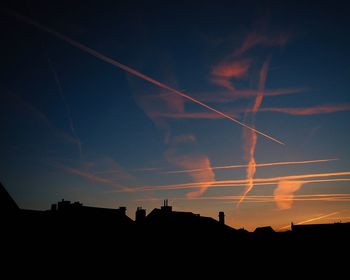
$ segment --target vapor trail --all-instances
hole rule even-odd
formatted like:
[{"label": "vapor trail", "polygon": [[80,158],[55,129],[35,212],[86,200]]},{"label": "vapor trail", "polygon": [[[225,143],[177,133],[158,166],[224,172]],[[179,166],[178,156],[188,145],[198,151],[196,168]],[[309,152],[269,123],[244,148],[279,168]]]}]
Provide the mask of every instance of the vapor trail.
[{"label": "vapor trail", "polygon": [[[308,183],[321,182],[345,182],[350,181],[350,178],[319,179],[316,180],[311,178],[337,177],[335,176],[346,176],[350,175],[349,171],[345,172],[319,173],[296,175],[284,176],[265,178],[255,178],[255,185],[276,185],[279,181],[288,180],[302,180],[304,184]],[[167,185],[161,185],[141,187],[135,187],[129,190],[134,192],[139,191],[153,191],[172,190],[185,189],[200,188],[203,184],[208,185],[209,183],[210,188],[215,187],[238,187],[245,186],[249,180],[245,179],[238,179],[236,180],[221,180],[202,182],[194,182],[177,184]],[[309,179],[305,181],[304,179]]]},{"label": "vapor trail", "polygon": [[[237,187],[241,187],[246,186],[248,180],[236,180],[232,182],[229,180],[225,181],[215,181],[203,182],[187,183],[171,185],[160,186],[156,186],[140,187],[135,189],[130,189],[131,192],[144,191],[158,191],[171,190],[188,189],[199,188],[203,185],[210,185],[210,188]],[[312,183],[338,182],[349,182],[350,178],[336,178],[332,179],[314,179],[303,181],[303,184]],[[263,181],[259,181],[265,179],[264,177],[260,179],[255,179],[254,186],[272,186],[278,184],[278,180],[273,180],[276,178],[267,178],[271,180]],[[350,171],[349,173],[348,175],[350,175]]]},{"label": "vapor trail", "polygon": [[[305,199],[310,199],[317,198],[315,199],[330,198],[341,198],[350,199],[350,194],[306,194],[304,195],[295,195],[296,198]],[[241,198],[241,195],[230,195],[226,196],[219,196],[201,197],[195,198],[198,200],[230,200],[234,199],[236,200]],[[274,202],[274,196],[272,195],[252,195],[248,197],[250,198],[249,199],[253,200],[262,199],[260,200],[265,200],[270,202]],[[183,199],[181,198],[176,198],[179,199]]]},{"label": "vapor trail", "polygon": [[[341,212],[334,212],[324,215],[314,218],[305,220],[301,222],[294,224],[296,225],[300,225],[308,223],[314,221],[329,217],[340,213]],[[290,225],[286,225],[288,226],[281,227],[280,230],[285,229],[290,227]]]},{"label": "vapor trail", "polygon": [[[129,172],[152,172],[162,170],[162,168],[158,167],[154,167],[149,168],[139,168],[126,170]],[[124,171],[116,170],[107,170],[105,171],[101,171],[93,173],[96,174],[107,174],[120,173]]]},{"label": "vapor trail", "polygon": [[340,213],[338,212],[333,212],[325,215],[310,219],[306,220],[303,221],[296,224],[296,225],[300,225],[308,223],[314,221],[329,217]]},{"label": "vapor trail", "polygon": [[[296,161],[279,162],[263,163],[256,163],[256,167],[266,167],[273,166],[292,165],[303,164],[327,162],[339,160],[340,159],[334,158],[336,159],[324,159],[316,160]],[[246,164],[244,165],[236,165],[216,166],[215,166],[210,169],[215,170],[230,169],[245,168],[249,166]],[[189,170],[180,170],[170,171],[160,172],[163,174],[174,174],[192,172],[199,172],[207,169],[191,169]]]},{"label": "vapor trail", "polygon": [[78,148],[80,157],[81,157],[82,153],[81,143],[80,139],[77,134],[75,128],[71,114],[70,106],[69,106],[64,94],[62,86],[59,78],[56,71],[55,70],[49,56],[47,54],[47,59],[49,67],[52,72],[56,83],[58,88],[58,91],[64,105],[69,123],[70,130],[73,136],[77,141]]},{"label": "vapor trail", "polygon": [[100,53],[95,50],[84,45],[54,30],[50,28],[44,26],[28,17],[21,15],[14,11],[8,9],[4,9],[7,13],[28,24],[32,25],[39,29],[52,35],[78,48],[103,61],[110,64],[115,66],[131,74],[149,82],[161,88],[165,89],[191,101],[207,109],[248,129],[273,141],[282,145],[286,145],[284,143],[276,139],[269,135],[259,131],[256,129],[247,125],[232,117],[202,102],[184,93],[173,88],[150,77],[134,69],[115,60]]}]

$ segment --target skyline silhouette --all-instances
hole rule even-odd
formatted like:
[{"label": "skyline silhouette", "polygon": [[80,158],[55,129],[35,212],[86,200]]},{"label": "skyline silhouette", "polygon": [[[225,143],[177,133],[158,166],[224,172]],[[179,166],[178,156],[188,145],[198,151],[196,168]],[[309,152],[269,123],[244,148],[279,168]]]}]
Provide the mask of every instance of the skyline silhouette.
[{"label": "skyline silhouette", "polygon": [[[115,208],[106,208],[87,206],[79,201],[72,202],[64,199],[55,203],[51,204],[50,209],[44,210],[21,209],[16,203],[0,181],[0,202],[1,206],[0,210],[2,219],[16,220],[20,217],[24,223],[31,222],[32,218],[41,217],[46,217],[41,220],[47,222],[51,219],[54,221],[59,218],[64,218],[66,222],[70,221],[77,230],[85,223],[97,222],[105,225],[109,223],[112,228],[116,226],[120,229],[124,228],[128,231],[133,227],[138,226],[139,228],[146,227],[150,228],[153,236],[160,227],[170,227],[174,232],[176,227],[180,227],[193,234],[200,234],[201,231],[205,231],[212,227],[211,231],[218,231],[218,233],[225,231],[232,239],[252,233],[256,236],[266,237],[270,237],[279,232],[286,232],[286,230],[282,231],[276,231],[270,226],[257,227],[254,231],[250,232],[243,228],[237,229],[225,224],[225,214],[222,210],[218,212],[218,219],[203,216],[191,212],[175,211],[166,198],[163,202],[163,205],[159,208],[155,208],[147,214],[147,210],[140,206],[136,209],[134,219],[130,218],[127,214],[127,206],[122,206]],[[335,223],[319,224],[309,224],[303,223],[295,224],[291,222],[289,231],[297,234],[306,235],[317,235],[323,232],[329,233],[338,230],[343,227],[345,230],[350,230],[350,223],[343,223],[340,221]],[[309,222],[317,220],[311,218]],[[107,230],[103,226],[101,230]]]}]

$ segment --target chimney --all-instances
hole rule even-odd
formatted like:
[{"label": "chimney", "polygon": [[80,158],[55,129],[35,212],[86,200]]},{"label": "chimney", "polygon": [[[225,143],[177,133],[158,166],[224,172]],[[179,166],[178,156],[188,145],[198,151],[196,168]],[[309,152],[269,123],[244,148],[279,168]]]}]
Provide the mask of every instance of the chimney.
[{"label": "chimney", "polygon": [[118,209],[120,213],[120,214],[125,215],[126,215],[126,207],[119,207],[119,209]]},{"label": "chimney", "polygon": [[162,211],[166,213],[168,213],[172,212],[172,206],[169,206],[168,203],[168,199],[165,199],[164,202],[164,204],[161,208]]},{"label": "chimney", "polygon": [[146,217],[146,210],[141,207],[137,207],[135,218],[135,221],[138,223],[144,222]]},{"label": "chimney", "polygon": [[57,211],[57,204],[52,204],[51,207],[51,211],[54,211],[52,212]]},{"label": "chimney", "polygon": [[57,203],[57,210],[60,211],[65,211],[70,210],[71,204],[71,202],[69,201],[67,201],[63,199]]},{"label": "chimney", "polygon": [[223,211],[220,211],[219,214],[219,221],[221,224],[225,224],[225,215]]}]

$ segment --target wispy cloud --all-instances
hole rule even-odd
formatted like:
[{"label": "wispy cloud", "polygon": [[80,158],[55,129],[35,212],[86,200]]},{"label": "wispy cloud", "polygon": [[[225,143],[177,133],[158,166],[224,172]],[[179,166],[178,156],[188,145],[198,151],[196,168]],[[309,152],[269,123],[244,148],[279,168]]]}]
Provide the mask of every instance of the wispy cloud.
[{"label": "wispy cloud", "polygon": [[212,75],[215,76],[222,78],[240,78],[246,75],[248,70],[251,63],[251,60],[247,59],[241,59],[243,60],[239,60],[228,62],[222,62],[217,65],[214,66],[212,71]]},{"label": "wispy cloud", "polygon": [[[210,159],[204,154],[194,155],[188,154],[190,155],[186,155],[174,157],[171,158],[171,162],[182,168],[185,168],[188,175],[193,178],[194,182],[201,183],[200,187],[195,191],[189,192],[187,195],[188,198],[192,198],[197,197],[203,194],[207,190],[211,183],[207,183],[210,182],[215,181],[215,175],[211,167]],[[191,171],[194,169],[199,169],[202,171]]]},{"label": "wispy cloud", "polygon": [[194,134],[180,134],[182,135],[177,135],[173,137],[172,136],[171,144],[177,145],[178,144],[194,143],[196,142],[196,138]]},{"label": "wispy cloud", "polygon": [[235,56],[240,56],[242,55],[254,47],[259,45],[262,46],[270,47],[275,46],[282,46],[286,44],[290,38],[290,34],[284,33],[277,34],[273,35],[268,35],[260,32],[254,31],[256,32],[251,32],[247,34],[241,45],[234,53]]},{"label": "wispy cloud", "polygon": [[212,79],[211,77],[212,82],[227,89],[231,91],[235,91],[235,87],[234,86],[232,82],[231,84],[231,79],[236,78],[241,78],[247,75],[249,68],[251,64],[251,60],[249,59],[241,59],[243,60],[225,61],[221,62],[213,67],[212,72],[211,71]]}]

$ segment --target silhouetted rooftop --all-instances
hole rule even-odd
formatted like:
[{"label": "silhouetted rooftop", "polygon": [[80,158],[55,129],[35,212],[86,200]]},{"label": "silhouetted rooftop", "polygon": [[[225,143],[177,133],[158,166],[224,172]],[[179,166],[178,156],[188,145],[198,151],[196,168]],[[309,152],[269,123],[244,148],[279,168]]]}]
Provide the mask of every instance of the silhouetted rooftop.
[{"label": "silhouetted rooftop", "polygon": [[16,203],[9,194],[2,184],[0,182],[0,211],[3,215],[4,214],[11,212],[18,211],[19,209],[18,205]]}]

